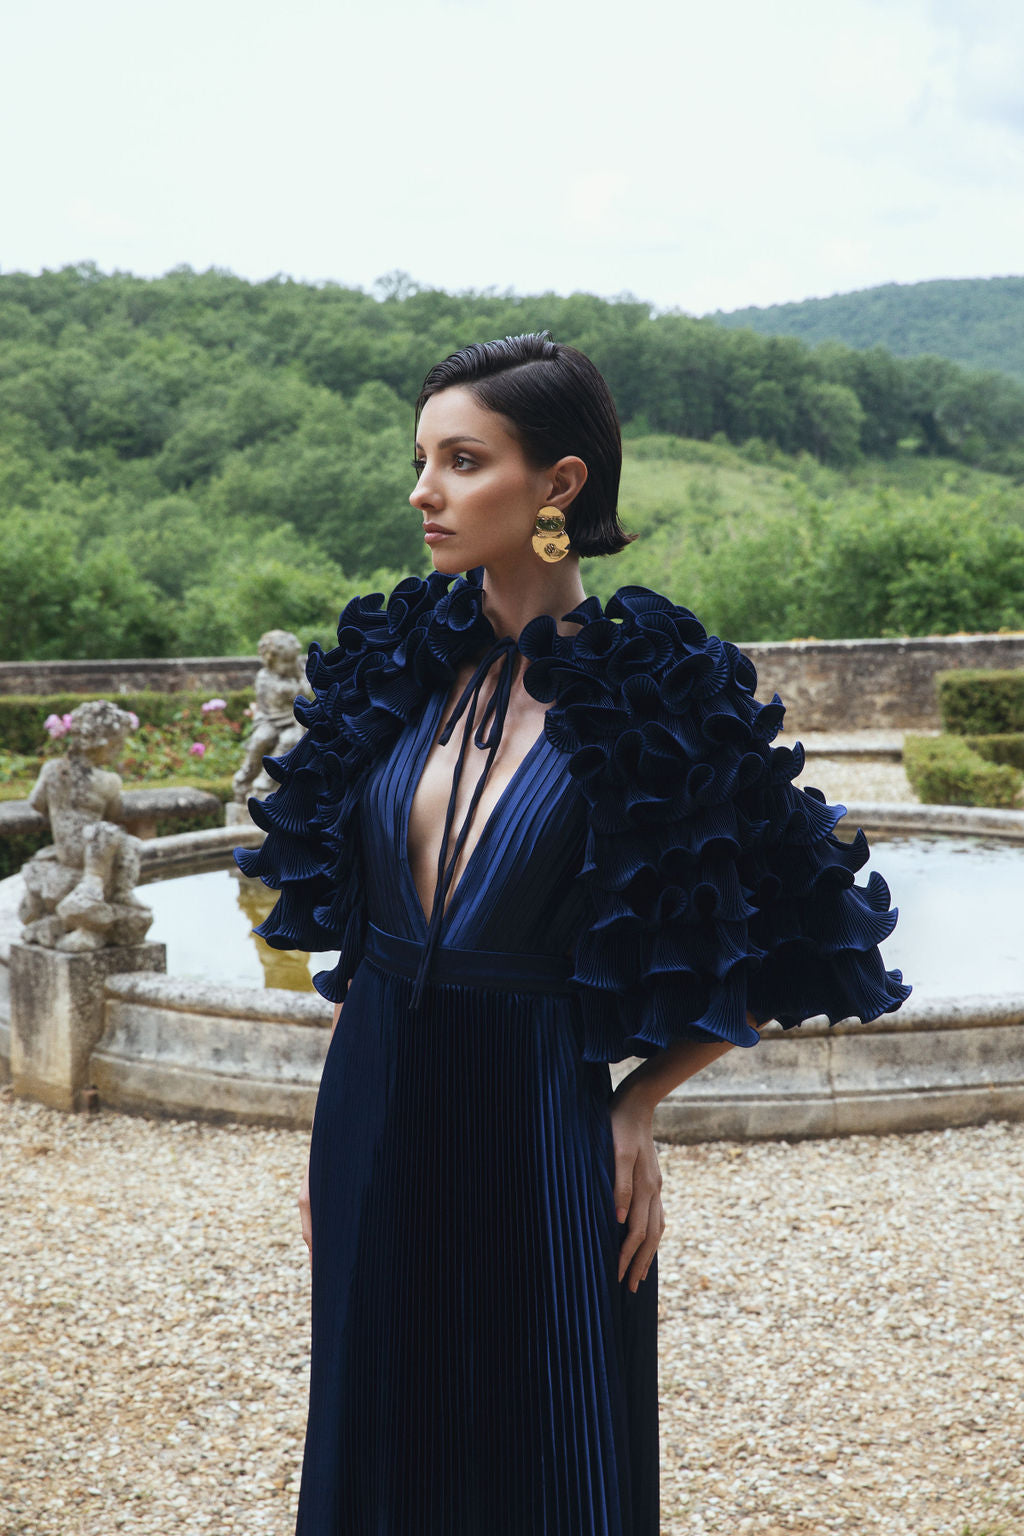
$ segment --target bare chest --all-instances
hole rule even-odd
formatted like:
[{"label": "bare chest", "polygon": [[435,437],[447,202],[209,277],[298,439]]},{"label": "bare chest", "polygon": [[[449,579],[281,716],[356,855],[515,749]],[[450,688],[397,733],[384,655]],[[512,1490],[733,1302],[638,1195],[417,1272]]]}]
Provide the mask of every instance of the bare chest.
[{"label": "bare chest", "polygon": [[[453,856],[459,832],[470,817],[465,838],[456,863],[445,905],[446,911],[490,817],[543,732],[546,707],[526,694],[518,679],[514,685],[501,737],[483,789],[474,808],[471,802],[487,758],[486,750],[475,745],[471,734],[463,752],[465,717],[460,718],[449,742],[442,744],[438,738],[444,724],[467,679],[460,676],[440,716],[438,727],[424,760],[411,800],[407,833],[407,858],[425,916],[431,911],[439,873],[445,824],[459,761],[463,756],[463,764],[455,794],[454,814],[444,853],[445,863]],[[478,721],[491,691],[488,687],[481,695],[477,713]]]}]

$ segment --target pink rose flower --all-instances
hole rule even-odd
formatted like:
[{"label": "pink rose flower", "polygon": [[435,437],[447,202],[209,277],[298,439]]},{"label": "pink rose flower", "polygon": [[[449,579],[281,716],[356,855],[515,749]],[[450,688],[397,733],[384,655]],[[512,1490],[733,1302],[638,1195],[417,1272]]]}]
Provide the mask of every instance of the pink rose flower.
[{"label": "pink rose flower", "polygon": [[49,734],[52,739],[56,739],[64,735],[67,728],[62,717],[52,713],[46,717],[44,723],[44,728]]},{"label": "pink rose flower", "polygon": [[133,732],[139,728],[139,718],[134,711],[127,711]]},{"label": "pink rose flower", "polygon": [[219,698],[214,698],[202,703],[201,710],[204,714],[225,709],[226,707],[226,700]]},{"label": "pink rose flower", "polygon": [[206,745],[201,742],[197,741],[192,743],[189,749],[189,753],[199,758],[203,757],[206,751]]}]

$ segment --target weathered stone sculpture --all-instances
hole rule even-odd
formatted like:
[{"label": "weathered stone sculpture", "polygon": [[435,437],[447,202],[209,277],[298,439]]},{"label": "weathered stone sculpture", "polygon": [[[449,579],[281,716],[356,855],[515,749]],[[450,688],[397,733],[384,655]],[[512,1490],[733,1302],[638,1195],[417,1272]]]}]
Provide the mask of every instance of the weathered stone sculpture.
[{"label": "weathered stone sculpture", "polygon": [[23,867],[25,891],[18,913],[24,925],[21,942],[74,953],[142,943],[154,916],[133,894],[140,872],[140,842],[122,825],[121,777],[104,765],[117,762],[134,721],[128,712],[107,701],[89,701],[71,711],[66,756],[46,761],[29,797],[29,804],[50,823],[54,844],[38,852]]},{"label": "weathered stone sculpture", "polygon": [[311,694],[301,660],[302,648],[298,639],[292,632],[276,629],[265,632],[260,638],[258,650],[263,665],[257,675],[254,722],[252,730],[247,739],[243,763],[233,778],[235,817],[247,817],[246,802],[250,795],[263,799],[278,787],[263,768],[263,756],[281,756],[303,736],[303,728],[295,719],[293,707],[297,693]]}]

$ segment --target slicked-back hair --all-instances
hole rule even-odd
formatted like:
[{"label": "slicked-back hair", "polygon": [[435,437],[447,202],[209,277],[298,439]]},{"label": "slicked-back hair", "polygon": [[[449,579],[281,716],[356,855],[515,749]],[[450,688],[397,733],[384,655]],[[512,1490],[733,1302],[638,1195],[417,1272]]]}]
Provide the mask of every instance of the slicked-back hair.
[{"label": "slicked-back hair", "polygon": [[583,557],[617,553],[636,537],[621,529],[617,509],[622,454],[620,425],[606,381],[591,360],[573,347],[554,342],[547,331],[472,344],[446,357],[428,372],[416,404],[417,428],[423,407],[431,397],[451,387],[465,387],[483,407],[505,416],[531,465],[544,468],[567,456],[577,456],[587,465],[587,481],[565,512],[571,551]]}]

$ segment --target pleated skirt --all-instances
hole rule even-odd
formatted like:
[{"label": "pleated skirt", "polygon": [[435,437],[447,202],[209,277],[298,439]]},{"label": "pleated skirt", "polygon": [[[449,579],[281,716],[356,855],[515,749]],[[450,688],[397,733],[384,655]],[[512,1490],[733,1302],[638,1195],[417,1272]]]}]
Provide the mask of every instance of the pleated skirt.
[{"label": "pleated skirt", "polygon": [[327,1054],[310,1143],[310,1189],[313,1232],[310,1395],[296,1534],[307,1536],[658,1536],[657,1261],[635,1295],[616,1277],[623,1228],[615,1221],[608,1065],[582,1060],[580,1024],[572,996],[510,989],[492,975],[486,985],[431,982],[414,1012],[411,979],[368,958],[359,965]]}]

